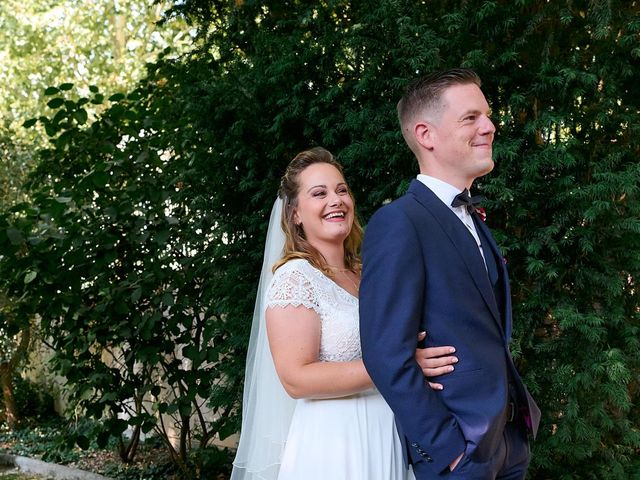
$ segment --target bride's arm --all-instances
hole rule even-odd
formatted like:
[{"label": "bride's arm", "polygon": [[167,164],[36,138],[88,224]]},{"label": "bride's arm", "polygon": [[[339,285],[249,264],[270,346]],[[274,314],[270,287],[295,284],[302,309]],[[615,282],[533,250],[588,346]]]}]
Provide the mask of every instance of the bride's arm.
[{"label": "bride's arm", "polygon": [[[320,345],[320,318],[313,310],[303,307],[288,306],[267,309],[266,315],[267,329],[270,347],[277,373],[283,386],[289,395],[294,398],[328,398],[346,396],[365,390],[372,386],[371,380],[361,360],[345,362],[322,362],[317,359]],[[416,348],[416,360],[427,378],[451,372],[458,358],[450,355],[456,350],[452,347]],[[429,382],[430,387],[435,390],[442,390],[441,384]],[[421,333],[417,340],[425,339],[425,334]]]},{"label": "bride's arm", "polygon": [[347,396],[370,388],[372,383],[361,360],[345,362],[325,362],[318,359],[320,344],[320,318],[316,312],[302,306],[287,306],[266,309],[266,323],[270,347],[277,373],[283,386],[289,395],[294,398],[327,398]]}]

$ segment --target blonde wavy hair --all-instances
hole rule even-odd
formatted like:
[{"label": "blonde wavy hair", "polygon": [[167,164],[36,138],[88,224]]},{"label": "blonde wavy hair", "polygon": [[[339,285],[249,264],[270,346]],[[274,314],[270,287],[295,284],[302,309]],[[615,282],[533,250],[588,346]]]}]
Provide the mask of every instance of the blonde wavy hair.
[{"label": "blonde wavy hair", "polygon": [[[299,176],[308,166],[319,163],[324,163],[334,166],[344,176],[342,167],[328,150],[321,147],[315,147],[297,154],[289,164],[281,180],[278,196],[285,201],[281,219],[281,226],[285,236],[285,242],[283,256],[273,267],[273,272],[290,260],[299,258],[307,260],[310,264],[332,278],[334,274],[323,255],[307,241],[303,227],[294,222],[294,211],[298,204],[299,184]],[[363,230],[355,212],[355,202],[350,188],[348,191],[354,205],[354,221],[350,232],[344,241],[344,258],[346,267],[355,273],[359,273],[361,269],[361,263],[359,254],[363,236]]]}]

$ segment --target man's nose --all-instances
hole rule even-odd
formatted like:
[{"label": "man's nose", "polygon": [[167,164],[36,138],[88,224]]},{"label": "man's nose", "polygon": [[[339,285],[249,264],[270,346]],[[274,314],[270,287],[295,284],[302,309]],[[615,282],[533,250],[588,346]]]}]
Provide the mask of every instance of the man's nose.
[{"label": "man's nose", "polygon": [[485,115],[483,115],[480,128],[480,133],[485,134],[492,134],[496,132],[495,126],[489,117]]}]

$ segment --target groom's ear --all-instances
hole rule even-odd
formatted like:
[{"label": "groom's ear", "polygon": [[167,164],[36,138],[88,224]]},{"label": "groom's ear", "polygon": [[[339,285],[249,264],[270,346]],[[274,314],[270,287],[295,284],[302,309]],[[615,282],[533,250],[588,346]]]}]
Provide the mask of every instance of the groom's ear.
[{"label": "groom's ear", "polygon": [[435,133],[433,124],[427,121],[422,121],[415,124],[413,130],[414,137],[417,143],[423,148],[429,150],[433,150],[434,146],[433,142]]}]

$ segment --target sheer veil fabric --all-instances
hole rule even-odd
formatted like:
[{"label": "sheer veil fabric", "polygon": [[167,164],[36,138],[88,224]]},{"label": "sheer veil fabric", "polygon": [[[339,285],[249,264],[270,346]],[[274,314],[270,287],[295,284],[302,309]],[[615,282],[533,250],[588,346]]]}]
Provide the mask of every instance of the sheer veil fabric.
[{"label": "sheer veil fabric", "polygon": [[288,396],[281,384],[275,370],[268,343],[265,321],[265,297],[273,276],[272,267],[275,262],[282,257],[285,237],[280,224],[284,200],[277,198],[272,208],[265,246],[262,269],[257,293],[247,356],[243,397],[242,422],[239,444],[233,466],[231,480],[276,480],[296,401]]}]

